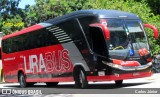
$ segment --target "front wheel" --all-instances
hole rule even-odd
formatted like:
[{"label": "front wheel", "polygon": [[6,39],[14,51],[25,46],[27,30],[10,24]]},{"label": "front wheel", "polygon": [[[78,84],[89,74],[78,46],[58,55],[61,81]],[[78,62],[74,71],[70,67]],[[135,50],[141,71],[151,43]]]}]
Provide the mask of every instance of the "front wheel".
[{"label": "front wheel", "polygon": [[74,76],[75,82],[75,87],[78,88],[87,88],[88,84],[88,83],[87,79],[83,70],[79,69],[78,69],[75,74]]},{"label": "front wheel", "polygon": [[116,86],[122,86],[123,82],[123,80],[116,80],[115,83]]}]

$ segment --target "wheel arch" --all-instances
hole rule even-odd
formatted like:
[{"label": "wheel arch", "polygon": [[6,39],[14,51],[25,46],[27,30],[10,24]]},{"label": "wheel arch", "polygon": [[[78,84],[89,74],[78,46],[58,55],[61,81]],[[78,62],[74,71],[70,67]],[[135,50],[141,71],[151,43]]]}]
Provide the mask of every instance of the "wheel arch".
[{"label": "wheel arch", "polygon": [[[83,64],[79,63],[81,64],[78,64],[74,65],[73,72],[73,77],[76,76],[77,72],[79,69],[83,70],[85,75],[86,75],[86,72],[84,71],[89,71],[85,69]],[[74,78],[74,80],[75,80],[75,79]]]},{"label": "wheel arch", "polygon": [[86,63],[86,65],[81,63],[75,63],[73,68],[73,72],[75,68],[80,68],[84,70],[85,71],[90,71],[87,65]]}]

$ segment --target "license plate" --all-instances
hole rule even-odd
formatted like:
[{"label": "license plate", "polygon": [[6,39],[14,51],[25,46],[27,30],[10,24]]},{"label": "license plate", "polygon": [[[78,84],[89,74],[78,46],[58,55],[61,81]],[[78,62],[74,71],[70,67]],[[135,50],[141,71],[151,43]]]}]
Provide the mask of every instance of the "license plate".
[{"label": "license plate", "polygon": [[139,76],[141,74],[139,73],[133,73],[133,76]]},{"label": "license plate", "polygon": [[99,71],[98,74],[100,76],[105,76],[105,72],[103,71]]}]

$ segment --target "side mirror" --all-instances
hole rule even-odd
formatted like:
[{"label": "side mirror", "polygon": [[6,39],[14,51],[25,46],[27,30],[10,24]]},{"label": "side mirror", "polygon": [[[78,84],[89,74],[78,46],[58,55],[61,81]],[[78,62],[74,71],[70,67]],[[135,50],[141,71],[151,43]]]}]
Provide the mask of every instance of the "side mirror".
[{"label": "side mirror", "polygon": [[158,39],[159,33],[158,34],[158,29],[154,26],[150,24],[144,24],[143,23],[144,27],[152,29],[154,33],[154,38],[157,39]]},{"label": "side mirror", "polygon": [[103,24],[97,23],[93,24],[91,24],[88,26],[93,27],[98,27],[102,29],[104,36],[106,40],[110,40],[110,32],[107,26]]}]

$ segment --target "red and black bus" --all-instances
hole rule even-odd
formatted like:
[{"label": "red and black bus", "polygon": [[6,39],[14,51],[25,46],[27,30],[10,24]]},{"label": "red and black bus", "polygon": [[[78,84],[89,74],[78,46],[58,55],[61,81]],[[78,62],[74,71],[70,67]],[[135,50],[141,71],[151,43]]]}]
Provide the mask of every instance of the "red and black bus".
[{"label": "red and black bus", "polygon": [[124,79],[128,79],[139,78],[151,76],[152,60],[151,53],[146,33],[143,26],[153,29],[155,39],[158,38],[158,30],[153,26],[149,24],[143,25],[142,21],[134,14],[126,12],[114,10],[82,10],[59,17],[34,25],[25,29],[9,35],[4,36],[2,39],[2,60],[3,64],[4,78],[6,82],[19,82],[21,87],[25,87],[33,84],[37,82],[45,82],[49,86],[56,86],[60,82],[68,82],[75,81],[75,87],[82,88],[86,88],[89,81],[115,81],[115,85],[121,85]]}]

